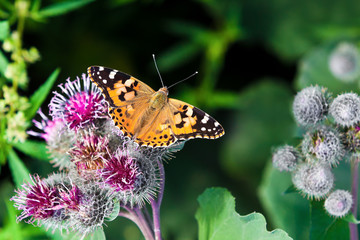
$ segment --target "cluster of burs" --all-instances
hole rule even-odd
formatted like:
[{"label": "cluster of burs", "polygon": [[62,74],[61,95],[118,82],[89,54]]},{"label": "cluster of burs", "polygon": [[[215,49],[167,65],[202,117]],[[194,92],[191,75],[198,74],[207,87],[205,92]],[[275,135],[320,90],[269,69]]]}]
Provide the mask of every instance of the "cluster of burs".
[{"label": "cluster of burs", "polygon": [[306,132],[303,136],[299,145],[295,147],[287,145],[281,146],[274,151],[272,160],[274,165],[278,170],[291,172],[293,185],[298,190],[310,199],[320,200],[325,199],[324,206],[327,212],[331,215],[337,217],[341,217],[347,214],[351,208],[353,202],[352,195],[347,190],[339,189],[334,189],[334,177],[333,170],[341,163],[353,164],[360,159],[360,97],[355,93],[345,93],[332,97],[325,87],[317,86],[309,86],[296,94],[293,104],[293,113],[296,121]]}]

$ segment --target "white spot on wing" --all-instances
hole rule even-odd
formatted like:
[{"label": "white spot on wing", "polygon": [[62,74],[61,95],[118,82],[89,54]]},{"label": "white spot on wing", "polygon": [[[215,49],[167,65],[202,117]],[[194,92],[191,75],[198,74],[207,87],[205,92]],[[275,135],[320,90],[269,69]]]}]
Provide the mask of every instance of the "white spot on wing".
[{"label": "white spot on wing", "polygon": [[205,115],[203,119],[200,121],[205,124],[206,124],[209,119],[209,117]]},{"label": "white spot on wing", "polygon": [[117,71],[111,71],[109,75],[110,80],[111,79],[114,79],[116,72]]},{"label": "white spot on wing", "polygon": [[103,81],[104,84],[107,84],[107,80],[105,78]]},{"label": "white spot on wing", "polygon": [[218,124],[220,123],[216,122],[214,123],[215,127],[218,127],[220,125]]},{"label": "white spot on wing", "polygon": [[206,131],[206,129],[207,128],[203,127],[202,126],[201,131]]},{"label": "white spot on wing", "polygon": [[99,67],[99,70],[102,71],[104,70],[104,67]]}]

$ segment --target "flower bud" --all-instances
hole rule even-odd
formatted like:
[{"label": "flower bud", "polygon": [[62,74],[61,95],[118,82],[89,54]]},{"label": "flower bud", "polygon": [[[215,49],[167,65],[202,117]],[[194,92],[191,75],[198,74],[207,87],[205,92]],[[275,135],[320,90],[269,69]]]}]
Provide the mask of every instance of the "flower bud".
[{"label": "flower bud", "polygon": [[308,127],[316,124],[325,119],[328,111],[328,100],[326,94],[326,89],[318,86],[313,86],[302,89],[304,90],[298,92],[294,99],[293,106],[293,111],[296,122],[302,126]]},{"label": "flower bud", "polygon": [[327,212],[331,215],[335,217],[342,217],[346,215],[350,210],[352,206],[353,202],[352,196],[351,195],[348,191],[342,190],[336,190],[329,195],[325,201],[324,205]]}]

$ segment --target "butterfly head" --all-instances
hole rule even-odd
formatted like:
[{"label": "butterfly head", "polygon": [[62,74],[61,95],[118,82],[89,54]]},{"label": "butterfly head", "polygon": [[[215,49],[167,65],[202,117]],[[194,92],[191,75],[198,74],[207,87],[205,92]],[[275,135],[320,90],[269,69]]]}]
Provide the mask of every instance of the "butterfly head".
[{"label": "butterfly head", "polygon": [[158,92],[161,92],[165,94],[165,96],[169,96],[168,95],[169,92],[167,87],[164,87],[160,88]]}]

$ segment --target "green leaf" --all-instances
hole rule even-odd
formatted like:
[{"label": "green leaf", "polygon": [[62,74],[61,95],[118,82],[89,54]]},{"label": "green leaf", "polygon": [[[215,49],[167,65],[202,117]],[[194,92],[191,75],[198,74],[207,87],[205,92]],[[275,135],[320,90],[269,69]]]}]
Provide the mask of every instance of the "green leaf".
[{"label": "green leaf", "polygon": [[16,222],[16,212],[14,206],[13,208],[13,203],[7,200],[8,201],[5,201],[8,217],[7,215],[1,230],[0,233],[0,239],[23,239],[23,235],[21,229],[21,225]]},{"label": "green leaf", "polygon": [[242,240],[275,239],[273,240],[292,239],[282,230],[278,229],[271,232],[267,231],[265,218],[260,213],[254,213],[244,216],[242,216],[235,212],[235,199],[226,189],[220,188],[210,188],[205,191],[198,199],[200,206],[196,214],[196,218],[198,222],[199,230],[199,240],[228,240],[233,239]]},{"label": "green leaf", "polygon": [[20,159],[16,153],[13,149],[10,149],[9,152],[8,157],[9,167],[11,171],[13,178],[14,181],[17,187],[19,187],[23,184],[25,180],[29,182],[31,182],[30,175],[29,177],[30,174],[28,170],[24,164]]},{"label": "green leaf", "polygon": [[330,216],[325,212],[324,207],[324,201],[311,201],[311,219],[310,236],[310,240],[326,240],[345,239],[349,239],[349,226],[348,222],[341,219],[336,219]]},{"label": "green leaf", "polygon": [[274,226],[285,230],[289,235],[298,240],[308,239],[309,235],[309,219],[310,221],[309,212],[309,207],[308,200],[303,198],[300,194],[295,193],[291,194],[283,194],[291,185],[292,187],[291,176],[288,172],[281,172],[274,168],[271,161],[269,161],[264,170],[263,176],[259,190],[259,198],[263,207],[266,211],[267,215]]},{"label": "green leaf", "polygon": [[56,16],[64,14],[71,11],[75,10],[84,6],[94,1],[95,0],[79,0],[75,1],[64,1],[56,3],[52,5],[46,7],[40,10],[37,14],[38,16],[43,18]]},{"label": "green leaf", "polygon": [[25,115],[26,116],[28,120],[32,119],[43,102],[46,98],[50,91],[58,76],[61,70],[57,69],[49,76],[49,77],[44,84],[39,87],[30,98],[31,107],[30,108],[26,110]]},{"label": "green leaf", "polygon": [[10,32],[10,29],[8,21],[0,21],[0,40],[2,40],[2,41],[6,39],[8,36]]},{"label": "green leaf", "polygon": [[44,142],[29,140],[29,139],[24,142],[23,143],[19,142],[14,143],[13,146],[19,150],[27,155],[28,155],[37,159],[44,160],[49,160],[49,155],[47,152],[46,144]]}]

